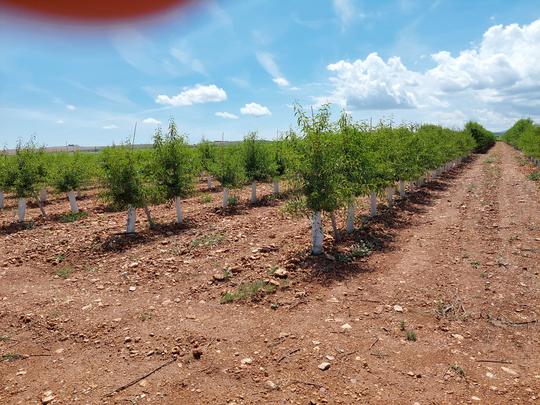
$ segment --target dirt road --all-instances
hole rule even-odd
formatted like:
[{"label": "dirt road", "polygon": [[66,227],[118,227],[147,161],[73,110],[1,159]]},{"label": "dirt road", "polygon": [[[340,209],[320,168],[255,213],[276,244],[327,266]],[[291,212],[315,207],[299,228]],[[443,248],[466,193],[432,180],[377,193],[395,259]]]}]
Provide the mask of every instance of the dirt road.
[{"label": "dirt road", "polygon": [[[516,151],[499,142],[488,154],[476,156],[462,167],[412,194],[374,221],[366,221],[356,235],[329,249],[334,256],[317,259],[308,258],[309,222],[278,215],[280,202],[269,200],[254,207],[242,207],[236,215],[222,215],[218,208],[220,195],[215,193],[209,206],[195,197],[185,204],[191,221],[185,229],[166,229],[118,247],[110,235],[123,227],[124,215],[105,212],[91,197],[80,204],[90,215],[79,223],[37,222],[35,228],[16,231],[6,226],[13,212],[0,213],[0,223],[4,223],[0,249],[0,349],[0,403],[183,403],[348,403],[379,404],[534,403],[540,396],[540,194],[537,184],[527,179]],[[236,292],[241,284],[265,279],[275,280],[275,293],[259,293],[251,300],[220,304],[224,291]],[[370,257],[343,260],[345,252],[357,243],[354,238],[370,240]],[[153,210],[159,222],[171,221],[174,214],[169,206]],[[65,201],[53,201],[48,208],[53,213],[65,210]],[[274,276],[275,265],[288,270],[286,279]],[[176,360],[139,381],[137,380],[172,359]],[[135,380],[133,385],[112,393]],[[241,196],[247,200],[248,189]]]}]

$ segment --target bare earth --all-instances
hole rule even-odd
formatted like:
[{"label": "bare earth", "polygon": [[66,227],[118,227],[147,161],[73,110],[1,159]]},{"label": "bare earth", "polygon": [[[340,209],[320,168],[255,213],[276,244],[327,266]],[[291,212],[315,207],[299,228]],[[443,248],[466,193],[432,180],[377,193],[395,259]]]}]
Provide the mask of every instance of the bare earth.
[{"label": "bare earth", "polygon": [[[309,220],[288,218],[278,211],[282,201],[269,199],[253,207],[247,203],[249,189],[243,190],[238,211],[224,215],[219,208],[221,192],[211,192],[212,202],[206,203],[198,196],[186,201],[185,212],[189,221],[182,229],[168,224],[149,232],[142,212],[138,213],[140,236],[135,239],[116,234],[124,230],[125,213],[108,213],[92,191],[79,203],[89,216],[75,223],[62,223],[58,217],[70,207],[61,195],[50,201],[46,208],[51,217],[42,221],[37,208],[28,210],[35,223],[31,230],[13,226],[16,200],[8,198],[8,208],[0,213],[0,373],[0,404],[124,403],[219,404],[269,403],[456,404],[460,403],[511,404],[535,403],[540,395],[540,193],[536,183],[526,178],[528,167],[521,165],[516,151],[499,142],[487,155],[477,155],[462,167],[415,192],[353,235],[334,246],[330,235],[326,242],[329,257],[309,258]],[[275,293],[260,292],[247,300],[220,304],[221,295],[243,283],[265,279],[280,284]],[[357,237],[369,240],[376,248],[371,255],[345,264],[339,259],[350,250]],[[151,209],[158,223],[173,224],[174,207],[161,206]],[[270,274],[273,265],[288,270],[287,279]],[[225,267],[230,268],[230,277],[215,281]],[[270,195],[271,185],[262,185],[259,194]],[[171,363],[139,381],[142,376],[167,363]],[[324,371],[317,367],[325,361],[330,367]],[[113,392],[135,380],[132,386]]]}]

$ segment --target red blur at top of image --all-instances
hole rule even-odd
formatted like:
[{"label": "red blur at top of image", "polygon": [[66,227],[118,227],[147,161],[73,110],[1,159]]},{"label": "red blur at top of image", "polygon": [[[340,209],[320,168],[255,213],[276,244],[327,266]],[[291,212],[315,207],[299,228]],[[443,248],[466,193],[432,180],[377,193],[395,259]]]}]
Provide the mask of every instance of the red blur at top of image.
[{"label": "red blur at top of image", "polygon": [[90,23],[95,22],[112,22],[120,20],[137,19],[152,16],[173,8],[180,8],[197,0],[0,0],[0,7],[8,10],[30,14],[36,17],[41,18],[59,19]]}]

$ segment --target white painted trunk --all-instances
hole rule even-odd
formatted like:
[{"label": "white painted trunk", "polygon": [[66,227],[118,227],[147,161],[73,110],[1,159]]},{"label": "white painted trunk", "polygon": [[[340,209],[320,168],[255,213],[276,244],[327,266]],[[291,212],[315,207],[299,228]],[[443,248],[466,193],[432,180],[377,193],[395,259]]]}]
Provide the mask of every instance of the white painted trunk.
[{"label": "white painted trunk", "polygon": [[387,187],[386,189],[387,201],[388,207],[392,207],[393,203],[393,198],[395,190],[393,187]]},{"label": "white painted trunk", "polygon": [[402,180],[400,180],[399,183],[399,189],[400,197],[405,197],[405,182]]},{"label": "white painted trunk", "polygon": [[175,197],[175,205],[176,209],[177,221],[178,224],[182,224],[183,222],[183,221],[182,202],[180,197]]},{"label": "white painted trunk", "polygon": [[222,203],[223,208],[227,208],[228,204],[229,196],[229,189],[225,188],[223,190],[223,205]]},{"label": "white painted trunk", "polygon": [[46,189],[41,189],[40,191],[39,198],[41,202],[46,202],[48,198],[48,194]]},{"label": "white painted trunk", "polygon": [[253,181],[251,187],[251,202],[252,204],[256,203],[257,199],[256,192],[256,188],[257,186],[256,181]]},{"label": "white painted trunk", "polygon": [[280,183],[279,179],[274,179],[273,182],[273,190],[274,194],[279,194],[280,192]]},{"label": "white painted trunk", "polygon": [[25,220],[26,202],[26,198],[19,198],[18,203],[18,218],[20,223],[23,223]]},{"label": "white painted trunk", "polygon": [[136,210],[133,206],[129,205],[128,208],[127,228],[126,232],[129,233],[135,233],[136,212]]},{"label": "white painted trunk", "polygon": [[354,201],[349,204],[347,212],[347,216],[346,229],[347,233],[353,233],[354,231],[354,223],[356,215],[356,205]]},{"label": "white painted trunk", "polygon": [[67,193],[72,213],[77,214],[79,211],[75,195],[75,192],[72,190]]},{"label": "white painted trunk", "polygon": [[373,217],[377,215],[377,194],[374,192],[373,191],[370,195],[370,216]]},{"label": "white painted trunk", "polygon": [[322,212],[318,211],[313,213],[312,218],[312,255],[319,255],[323,253],[323,241],[324,239],[322,223],[321,213]]},{"label": "white painted trunk", "polygon": [[4,207],[4,193],[1,189],[0,191],[0,209],[3,209]]},{"label": "white painted trunk", "polygon": [[213,185],[212,184],[212,179],[209,175],[207,178],[207,187],[208,189],[212,189]]}]

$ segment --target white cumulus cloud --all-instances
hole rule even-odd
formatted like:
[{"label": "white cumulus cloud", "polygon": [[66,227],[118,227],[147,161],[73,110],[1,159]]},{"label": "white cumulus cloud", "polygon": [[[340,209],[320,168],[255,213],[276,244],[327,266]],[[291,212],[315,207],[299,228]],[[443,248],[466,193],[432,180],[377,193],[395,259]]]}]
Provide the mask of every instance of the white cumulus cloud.
[{"label": "white cumulus cloud", "polygon": [[71,111],[75,110],[76,108],[74,105],[70,104],[69,104],[65,106],[67,107],[66,108]]},{"label": "white cumulus cloud", "polygon": [[113,129],[117,129],[118,127],[117,125],[111,124],[110,125],[106,125],[101,128],[107,130]]},{"label": "white cumulus cloud", "polygon": [[215,115],[222,118],[227,119],[238,119],[240,118],[236,115],[228,112],[216,112]]},{"label": "white cumulus cloud", "polygon": [[334,10],[344,28],[346,26],[356,18],[364,18],[365,16],[362,12],[358,10],[353,1],[354,0],[333,0],[333,4]]},{"label": "white cumulus cloud", "polygon": [[153,118],[150,117],[143,120],[142,123],[152,125],[160,125],[161,123],[162,122],[154,118]]},{"label": "white cumulus cloud", "polygon": [[270,116],[271,114],[270,110],[265,106],[263,106],[257,103],[252,102],[252,103],[247,104],[243,107],[240,110],[241,114],[254,116],[257,117],[266,116]]},{"label": "white cumulus cloud", "polygon": [[160,104],[175,106],[189,106],[195,104],[200,104],[204,103],[225,101],[227,97],[225,90],[214,85],[204,85],[198,84],[195,86],[190,88],[186,88],[176,96],[158,95],[155,101]]}]

